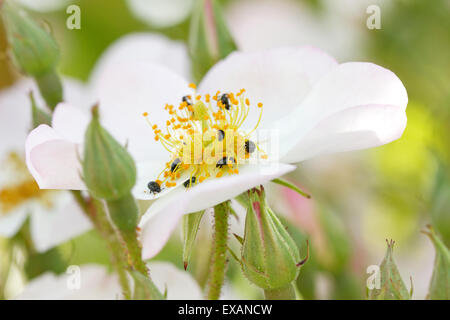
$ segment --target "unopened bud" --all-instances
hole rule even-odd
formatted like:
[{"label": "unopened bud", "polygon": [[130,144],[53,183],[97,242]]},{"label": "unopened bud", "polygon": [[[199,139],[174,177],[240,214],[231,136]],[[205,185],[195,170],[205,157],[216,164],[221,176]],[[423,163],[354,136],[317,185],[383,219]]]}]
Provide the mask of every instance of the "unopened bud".
[{"label": "unopened bud", "polygon": [[273,289],[284,288],[297,278],[299,271],[298,265],[300,261],[299,249],[280,221],[269,207],[266,202],[264,189],[261,186],[261,190],[253,190],[248,193],[249,198],[245,227],[245,232],[242,250],[242,264],[243,272],[250,281],[261,288],[270,290]]},{"label": "unopened bud", "polygon": [[25,73],[32,76],[39,77],[43,76],[48,73],[53,72],[59,59],[59,49],[57,43],[49,33],[39,25],[21,9],[10,3],[10,1],[6,1],[1,8],[2,16],[6,30],[7,37],[13,60],[17,67]]},{"label": "unopened bud", "polygon": [[100,124],[97,105],[92,110],[93,117],[87,129],[85,136],[85,140],[83,166],[83,177],[86,185],[91,193],[94,197],[109,200],[115,200],[129,194],[136,181],[136,168],[133,159],[126,149],[115,140]]},{"label": "unopened bud", "polygon": [[190,25],[188,45],[192,63],[194,77],[198,82],[216,62],[226,57],[228,54],[237,49],[236,45],[228,29],[220,6],[217,0],[198,0],[193,12]]}]

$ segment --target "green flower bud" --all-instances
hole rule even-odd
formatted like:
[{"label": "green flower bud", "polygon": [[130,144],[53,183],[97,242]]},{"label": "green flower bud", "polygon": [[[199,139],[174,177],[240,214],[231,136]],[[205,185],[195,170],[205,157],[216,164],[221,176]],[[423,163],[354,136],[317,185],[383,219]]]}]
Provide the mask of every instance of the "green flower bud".
[{"label": "green flower bud", "polygon": [[409,292],[405,284],[402,279],[399,271],[394,261],[393,257],[393,253],[394,241],[392,240],[390,241],[386,240],[387,244],[387,250],[384,258],[380,266],[380,285],[378,288],[376,287],[369,292],[368,299],[371,300],[407,300],[411,299],[412,292]]},{"label": "green flower bud", "polygon": [[136,181],[136,168],[133,159],[126,149],[122,146],[100,125],[97,105],[92,110],[93,118],[87,129],[85,136],[84,157],[82,165],[83,167],[83,175],[84,181],[91,194],[95,197],[107,200],[116,200],[129,194]]},{"label": "green flower bud", "polygon": [[6,1],[1,9],[2,15],[13,60],[19,69],[31,76],[40,77],[54,70],[59,59],[59,49],[57,44],[51,35],[41,27],[30,17],[24,11],[10,3],[10,1]]},{"label": "green flower bud", "polygon": [[261,190],[257,190],[249,191],[245,228],[245,232],[242,249],[242,269],[247,278],[253,283],[259,287],[268,290],[283,288],[287,287],[291,282],[297,278],[299,271],[300,254],[297,246],[280,221],[268,206],[265,197],[264,189],[261,186]]},{"label": "green flower bud", "polygon": [[228,55],[228,54],[237,49],[236,45],[228,29],[220,6],[217,0],[196,0],[197,2],[193,12],[190,25],[188,45],[192,63],[194,77],[198,82],[214,64]]}]

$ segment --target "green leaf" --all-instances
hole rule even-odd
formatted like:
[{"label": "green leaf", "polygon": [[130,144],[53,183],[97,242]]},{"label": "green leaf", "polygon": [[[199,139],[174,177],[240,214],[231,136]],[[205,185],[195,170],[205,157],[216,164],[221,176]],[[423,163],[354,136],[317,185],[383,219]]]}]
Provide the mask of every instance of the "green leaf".
[{"label": "green leaf", "polygon": [[442,241],[436,234],[433,229],[429,226],[429,230],[424,232],[431,240],[435,248],[436,253],[433,272],[430,284],[429,291],[427,298],[433,300],[450,300],[450,253],[448,249]]},{"label": "green leaf", "polygon": [[188,46],[191,59],[194,78],[198,83],[206,73],[215,63],[224,58],[230,53],[237,49],[236,45],[228,29],[219,4],[217,0],[197,0],[191,19],[190,25]]},{"label": "green leaf", "polygon": [[368,300],[410,300],[411,298],[410,293],[402,279],[398,269],[393,259],[393,247],[395,242],[386,240],[387,244],[387,249],[386,254],[380,266],[380,287],[372,289],[369,293]]},{"label": "green leaf", "polygon": [[132,270],[130,273],[134,281],[134,291],[132,296],[133,300],[163,300],[165,299],[163,295],[158,289],[150,278],[146,277],[139,272]]},{"label": "green leaf", "polygon": [[184,268],[186,271],[194,244],[196,238],[200,223],[205,211],[200,211],[194,213],[188,214],[183,216],[182,221],[182,228],[184,245],[183,248],[183,256]]}]

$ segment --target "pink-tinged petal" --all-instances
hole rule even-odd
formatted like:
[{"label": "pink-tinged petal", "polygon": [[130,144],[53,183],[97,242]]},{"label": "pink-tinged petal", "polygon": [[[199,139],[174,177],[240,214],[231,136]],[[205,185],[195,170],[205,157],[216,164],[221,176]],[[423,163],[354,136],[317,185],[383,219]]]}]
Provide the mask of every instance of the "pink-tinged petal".
[{"label": "pink-tinged petal", "polygon": [[152,124],[158,124],[163,130],[166,122],[170,117],[164,107],[167,103],[178,106],[183,96],[191,93],[187,82],[175,73],[164,67],[145,63],[129,63],[127,64],[117,64],[114,68],[110,68],[103,73],[100,80],[99,92],[101,117],[103,125],[122,143],[128,142],[128,149],[137,161],[167,161],[167,151],[158,143],[154,141],[154,135],[152,129],[143,116],[143,112],[148,112],[148,118]]},{"label": "pink-tinged petal", "polygon": [[246,94],[254,108],[246,122],[246,127],[254,126],[259,115],[259,111],[256,106],[258,102],[264,103],[264,111],[261,124],[261,128],[270,126],[270,124],[284,116],[300,104],[316,82],[329,71],[337,65],[336,61],[330,56],[316,48],[310,47],[298,47],[296,48],[280,48],[251,53],[236,52],[231,54],[225,59],[217,64],[206,74],[199,87],[200,93],[206,93],[215,94],[217,90],[224,92],[237,92],[242,88],[246,88]]},{"label": "pink-tinged petal", "polygon": [[52,128],[46,125],[40,125],[29,134],[25,146],[27,167],[35,179],[41,189],[57,189],[80,190],[86,189],[80,176],[81,166],[78,157],[77,144],[66,140]]},{"label": "pink-tinged petal", "polygon": [[52,117],[52,128],[62,136],[66,139],[72,142],[80,144],[84,141],[84,135],[87,127],[90,121],[90,118],[87,112],[83,112],[82,109],[73,106],[67,103],[60,103],[56,107]]},{"label": "pink-tinged petal", "polygon": [[39,252],[43,252],[55,246],[65,242],[91,229],[92,225],[90,221],[86,216],[78,205],[74,202],[71,194],[63,191],[57,191],[52,199],[52,206],[49,208],[45,206],[36,206],[31,216],[31,233],[34,245]]},{"label": "pink-tinged petal", "polygon": [[171,40],[161,35],[154,33],[134,33],[123,37],[114,42],[102,55],[98,61],[90,77],[90,81],[94,87],[98,87],[103,73],[109,69],[114,68],[118,64],[130,61],[146,63],[152,63],[164,66],[186,79],[190,78],[190,62],[186,47],[182,42]]},{"label": "pink-tinged petal", "polygon": [[5,237],[9,238],[15,235],[22,225],[26,218],[28,214],[29,210],[26,206],[22,206],[17,208],[10,212],[4,212],[0,211],[0,237]]},{"label": "pink-tinged petal", "polygon": [[[51,273],[46,273],[34,279],[27,284],[22,293],[15,298],[21,300],[114,300],[122,298],[121,290],[116,274],[107,274],[107,269],[103,266],[91,264],[82,266],[80,269],[75,268],[69,269],[67,273],[58,276]],[[79,282],[80,288],[76,287]]]},{"label": "pink-tinged petal", "polygon": [[323,120],[314,128],[286,155],[282,159],[287,162],[299,162],[319,155],[370,148],[389,143],[401,137],[406,125],[407,120],[405,111],[401,108],[396,106],[382,105],[368,105],[354,107],[334,114]]},{"label": "pink-tinged petal", "polygon": [[[406,109],[408,99],[406,90],[399,78],[391,71],[371,63],[353,62],[339,65],[321,79],[317,83],[302,103],[292,112],[277,123],[274,128],[280,130],[280,155],[290,161],[297,161],[295,156],[289,158],[288,153],[293,152],[309,132],[323,120],[333,115],[358,106],[379,105],[397,107],[401,112]],[[346,123],[345,116],[353,113],[349,112],[338,117],[342,126],[347,128],[352,125]],[[351,121],[364,118],[363,124],[371,121],[362,116],[363,112],[359,111],[354,119],[350,116]],[[401,127],[390,128],[389,131],[398,132],[403,130],[403,120],[396,123]],[[358,123],[355,128],[361,129]],[[389,107],[381,110],[391,110]],[[390,142],[389,137],[385,141]]]},{"label": "pink-tinged petal", "polygon": [[165,262],[150,262],[148,266],[150,270],[150,274],[155,284],[160,291],[164,293],[167,289],[167,300],[201,300],[203,297],[202,291],[197,283],[189,273],[176,268],[173,264]]},{"label": "pink-tinged petal", "polygon": [[240,167],[240,174],[211,179],[199,184],[188,190],[183,187],[178,188],[164,196],[154,201],[141,220],[140,225],[143,229],[142,237],[143,249],[143,256],[145,259],[150,258],[158,253],[167,241],[182,215],[189,213],[196,212],[216,205],[220,203],[233,198],[245,191],[265,183],[273,179],[281,176],[295,169],[295,167],[290,165],[279,163],[273,163],[271,168],[266,168],[262,165],[251,165]]}]

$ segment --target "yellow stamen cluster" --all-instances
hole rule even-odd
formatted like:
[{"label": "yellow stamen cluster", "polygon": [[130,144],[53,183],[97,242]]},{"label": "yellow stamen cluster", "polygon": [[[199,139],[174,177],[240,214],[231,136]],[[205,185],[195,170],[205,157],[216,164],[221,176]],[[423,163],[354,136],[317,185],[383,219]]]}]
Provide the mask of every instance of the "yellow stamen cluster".
[{"label": "yellow stamen cluster", "polygon": [[[236,93],[222,93],[218,91],[213,95],[208,94],[200,95],[195,93],[195,83],[188,86],[193,90],[195,94],[183,96],[178,106],[167,104],[163,107],[168,113],[169,117],[165,124],[165,128],[161,129],[150,121],[150,116],[146,111],[143,115],[154,132],[155,140],[160,142],[165,149],[171,154],[171,160],[166,163],[166,167],[154,180],[149,183],[149,190],[145,192],[158,193],[164,187],[168,188],[176,186],[176,180],[185,177],[184,186],[188,188],[197,183],[201,183],[211,176],[220,177],[226,174],[239,174],[239,165],[244,163],[257,148],[260,158],[267,158],[266,154],[253,142],[249,140],[249,135],[256,130],[261,120],[263,108],[262,102],[257,104],[258,109],[252,108],[249,99],[245,97],[245,88]],[[253,129],[248,132],[243,132],[240,128],[247,118],[250,112],[255,110],[259,110],[259,118]]]}]

